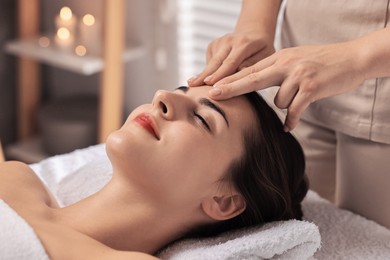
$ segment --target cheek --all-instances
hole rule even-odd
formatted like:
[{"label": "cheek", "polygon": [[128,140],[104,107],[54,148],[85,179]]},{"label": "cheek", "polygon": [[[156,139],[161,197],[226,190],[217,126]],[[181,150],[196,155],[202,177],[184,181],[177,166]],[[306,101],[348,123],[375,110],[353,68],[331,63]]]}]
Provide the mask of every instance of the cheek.
[{"label": "cheek", "polygon": [[183,169],[194,166],[200,166],[205,165],[212,154],[213,145],[211,139],[206,136],[207,135],[202,134],[200,130],[190,126],[182,125],[178,125],[173,127],[169,130],[166,142],[162,143],[162,147],[165,151],[164,155],[167,156],[167,161],[173,161],[177,162],[177,165],[181,165]]},{"label": "cheek", "polygon": [[222,151],[220,143],[214,139],[206,136],[197,129],[193,128],[180,128],[176,127],[169,133],[176,138],[169,138],[166,144],[161,145],[162,149],[159,153],[162,157],[163,164],[160,168],[160,173],[164,176],[165,180],[169,180],[174,183],[179,182],[182,189],[193,190],[204,188],[221,178],[227,167],[230,161],[225,151]]}]

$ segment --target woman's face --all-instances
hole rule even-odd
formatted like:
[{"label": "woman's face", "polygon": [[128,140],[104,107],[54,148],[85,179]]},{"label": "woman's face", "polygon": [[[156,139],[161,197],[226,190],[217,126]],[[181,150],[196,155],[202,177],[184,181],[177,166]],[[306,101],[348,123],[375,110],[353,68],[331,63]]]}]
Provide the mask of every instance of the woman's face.
[{"label": "woman's face", "polygon": [[190,88],[182,87],[172,92],[163,90],[157,91],[151,104],[145,104],[135,109],[121,128],[111,134],[107,140],[107,151],[113,165],[114,173],[119,172],[134,183],[165,203],[172,203],[180,205],[201,199],[212,194],[217,190],[220,184],[219,180],[225,176],[232,162],[240,158],[243,151],[243,140],[244,132],[251,127],[254,114],[249,104],[243,96],[224,101],[216,101],[208,99],[209,85],[204,87]]}]

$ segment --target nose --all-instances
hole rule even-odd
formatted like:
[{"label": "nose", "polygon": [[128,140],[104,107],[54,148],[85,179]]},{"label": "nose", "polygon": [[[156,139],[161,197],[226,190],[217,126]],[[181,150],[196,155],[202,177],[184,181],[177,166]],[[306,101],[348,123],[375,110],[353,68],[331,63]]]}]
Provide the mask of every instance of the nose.
[{"label": "nose", "polygon": [[174,119],[179,117],[185,110],[186,112],[185,106],[190,103],[189,102],[183,95],[176,93],[164,90],[158,90],[155,95],[152,101],[153,108],[157,110],[160,115],[167,120],[174,120]]}]

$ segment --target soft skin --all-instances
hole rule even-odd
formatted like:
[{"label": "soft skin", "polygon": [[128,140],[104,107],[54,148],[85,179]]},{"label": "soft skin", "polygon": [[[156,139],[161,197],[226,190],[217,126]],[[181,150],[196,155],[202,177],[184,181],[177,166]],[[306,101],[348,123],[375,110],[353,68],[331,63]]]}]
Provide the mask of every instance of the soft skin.
[{"label": "soft skin", "polygon": [[[218,180],[223,178],[231,162],[238,159],[242,152],[242,133],[251,123],[250,118],[254,116],[251,112],[247,115],[242,113],[241,108],[252,111],[246,101],[242,98],[220,102],[219,106],[225,111],[229,126],[218,112],[206,106],[199,103],[199,98],[207,97],[207,90],[210,86],[198,89],[192,89],[187,92],[180,90],[172,92],[160,90],[156,94],[152,104],[143,105],[133,111],[121,129],[111,134],[107,141],[107,149],[115,171],[125,175],[129,175],[140,186],[145,187],[148,193],[155,193],[155,197],[164,200],[158,203],[177,205],[190,205],[190,201],[198,200],[209,195],[221,184]],[[142,127],[133,121],[138,114],[148,113],[154,120],[159,136],[159,141]],[[211,128],[210,132],[194,114],[194,112],[201,115],[207,122]],[[216,185],[206,185],[212,182]],[[192,165],[197,167],[188,167]]]},{"label": "soft skin", "polygon": [[[156,259],[152,255],[159,249],[199,225],[208,224],[234,217],[241,213],[246,207],[245,201],[229,181],[224,178],[229,165],[241,156],[243,149],[243,135],[253,124],[254,111],[243,97],[214,103],[225,111],[229,127],[220,113],[199,101],[206,96],[211,87],[202,87],[195,89],[157,92],[151,104],[144,105],[133,111],[122,128],[114,132],[108,137],[106,145],[108,154],[113,167],[113,177],[103,189],[91,196],[65,208],[59,208],[56,202],[29,167],[19,162],[8,162],[0,164],[0,198],[7,203],[31,225],[42,242],[50,258],[56,259]],[[153,122],[158,138],[135,120],[141,114],[148,114]],[[208,131],[199,115],[205,119],[212,131]]]}]

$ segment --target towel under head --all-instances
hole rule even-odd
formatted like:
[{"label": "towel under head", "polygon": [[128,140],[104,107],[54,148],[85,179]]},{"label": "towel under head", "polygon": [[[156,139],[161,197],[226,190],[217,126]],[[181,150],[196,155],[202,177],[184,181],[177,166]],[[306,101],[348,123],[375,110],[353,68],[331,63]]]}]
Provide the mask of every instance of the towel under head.
[{"label": "towel under head", "polygon": [[321,238],[317,226],[309,222],[294,220],[285,221],[271,222],[259,227],[252,227],[225,233],[212,238],[183,240],[175,243],[162,251],[158,256],[163,259],[179,260],[180,259],[211,259],[215,260],[230,259],[270,259],[274,258],[281,259],[307,259],[312,256],[320,246]]}]

